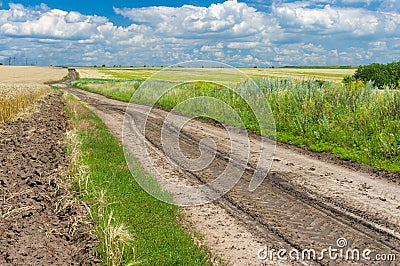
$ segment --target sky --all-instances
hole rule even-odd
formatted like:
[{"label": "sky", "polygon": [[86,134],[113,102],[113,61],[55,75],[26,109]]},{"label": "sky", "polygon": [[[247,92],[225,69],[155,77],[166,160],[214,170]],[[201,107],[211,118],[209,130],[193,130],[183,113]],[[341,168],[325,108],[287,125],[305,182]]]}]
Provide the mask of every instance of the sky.
[{"label": "sky", "polygon": [[6,64],[71,65],[159,65],[165,66],[191,60],[213,60],[240,67],[269,67],[309,65],[360,65],[374,62],[385,63],[400,60],[400,0],[319,0],[297,1],[272,0],[268,1],[258,0],[239,1],[235,0],[220,1],[186,0],[163,1],[147,0],[80,1],[74,0],[63,1],[57,0],[19,0],[12,1],[0,0],[0,63]]}]

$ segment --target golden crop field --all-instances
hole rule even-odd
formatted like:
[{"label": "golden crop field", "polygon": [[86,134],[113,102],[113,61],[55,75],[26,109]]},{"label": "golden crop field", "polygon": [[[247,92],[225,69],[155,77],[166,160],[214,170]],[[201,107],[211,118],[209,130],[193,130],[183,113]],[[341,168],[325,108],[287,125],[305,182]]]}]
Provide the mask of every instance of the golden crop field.
[{"label": "golden crop field", "polygon": [[81,78],[113,78],[113,75],[104,73],[100,71],[100,68],[88,67],[77,67],[76,70],[78,71],[80,79]]},{"label": "golden crop field", "polygon": [[252,68],[240,69],[248,75],[253,77],[256,76],[264,76],[277,77],[299,79],[303,80],[314,79],[318,79],[337,82],[341,82],[345,76],[351,76],[355,73],[356,69],[333,69],[325,68],[327,69],[319,68],[258,68],[256,69]]},{"label": "golden crop field", "polygon": [[44,83],[60,80],[67,75],[67,69],[51,67],[34,67],[12,66],[0,66],[0,123],[14,118],[19,113],[37,101],[42,96],[50,91],[50,87]]}]

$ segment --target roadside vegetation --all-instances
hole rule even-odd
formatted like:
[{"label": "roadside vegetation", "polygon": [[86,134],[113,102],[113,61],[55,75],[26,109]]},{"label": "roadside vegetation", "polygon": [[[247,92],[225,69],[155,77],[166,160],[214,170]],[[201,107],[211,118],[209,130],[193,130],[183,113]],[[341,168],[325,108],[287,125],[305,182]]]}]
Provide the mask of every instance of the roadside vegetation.
[{"label": "roadside vegetation", "polygon": [[320,152],[330,152],[341,158],[367,164],[379,168],[395,171],[400,171],[400,112],[400,93],[388,90],[380,92],[375,90],[371,85],[362,86],[357,88],[330,83],[325,83],[321,86],[318,82],[309,81],[301,83],[286,80],[264,80],[258,81],[263,90],[274,114],[277,130],[277,136],[279,141],[306,146],[313,150]]},{"label": "roadside vegetation", "polygon": [[[315,151],[333,153],[340,158],[370,165],[374,167],[395,171],[400,171],[400,111],[400,95],[399,91],[387,90],[377,91],[371,83],[355,86],[338,83],[318,80],[302,80],[262,77],[253,79],[263,92],[263,95],[252,95],[252,97],[268,101],[275,119],[278,141],[307,147]],[[247,129],[254,132],[259,133],[254,115],[246,104],[234,93],[230,92],[227,88],[205,83],[197,82],[178,86],[161,98],[156,103],[166,108],[172,108],[177,104],[189,98],[197,96],[208,96],[223,100],[235,109],[240,115]],[[128,101],[141,83],[137,80],[129,82],[124,81],[111,83],[107,81],[97,80],[90,84],[85,80],[79,80],[74,84],[79,88],[103,94],[116,99]],[[187,107],[181,111],[191,114],[199,114],[195,107]],[[252,94],[251,84],[238,84],[247,93]],[[141,95],[133,101],[146,103],[146,99],[152,96]],[[229,123],[229,117],[226,118],[219,122]],[[153,92],[157,94],[157,85]]]},{"label": "roadside vegetation", "polygon": [[[105,265],[210,265],[208,251],[194,244],[192,237],[182,226],[179,221],[180,214],[176,206],[166,204],[154,198],[145,192],[136,182],[126,164],[123,149],[117,138],[111,134],[101,120],[72,96],[65,95],[66,109],[72,120],[69,153],[72,161],[71,172],[75,177],[76,184],[75,189],[80,192],[81,199],[90,205],[90,213],[96,224],[96,229],[100,244],[97,251]],[[155,179],[144,171],[138,162],[134,172],[138,175],[151,179]]]}]

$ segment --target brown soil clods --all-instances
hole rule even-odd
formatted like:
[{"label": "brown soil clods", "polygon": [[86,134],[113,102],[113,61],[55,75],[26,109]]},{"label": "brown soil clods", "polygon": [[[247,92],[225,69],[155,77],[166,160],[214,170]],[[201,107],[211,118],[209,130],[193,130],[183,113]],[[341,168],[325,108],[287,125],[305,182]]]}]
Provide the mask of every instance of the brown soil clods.
[{"label": "brown soil clods", "polygon": [[32,114],[30,118],[7,123],[0,125],[0,265],[90,265],[99,262],[92,253],[96,240],[90,232],[92,227],[88,220],[86,210],[82,203],[78,202],[71,191],[71,182],[68,177],[67,172],[68,161],[65,152],[64,135],[68,124],[61,93],[57,92],[49,95],[39,101],[38,106],[39,111]]}]

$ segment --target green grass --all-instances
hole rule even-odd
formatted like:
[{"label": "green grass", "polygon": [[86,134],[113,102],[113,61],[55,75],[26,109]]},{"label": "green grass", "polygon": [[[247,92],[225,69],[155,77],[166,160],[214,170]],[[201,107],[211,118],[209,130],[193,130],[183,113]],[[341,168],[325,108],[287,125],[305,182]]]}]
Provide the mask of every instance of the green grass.
[{"label": "green grass", "polygon": [[[81,143],[82,157],[81,164],[88,167],[88,182],[87,191],[82,198],[88,202],[92,210],[91,212],[96,222],[101,244],[105,243],[101,238],[105,237],[103,233],[104,227],[102,217],[108,217],[112,211],[112,223],[119,225],[123,224],[133,237],[133,241],[129,241],[123,252],[123,265],[132,262],[138,262],[142,265],[211,265],[208,259],[207,251],[195,245],[190,235],[181,225],[178,220],[179,212],[178,207],[161,202],[149,195],[138,185],[127,167],[122,146],[118,141],[108,130],[101,120],[85,107],[70,96],[66,99],[67,112],[71,117],[73,126],[77,131]],[[155,179],[143,170],[138,162],[134,169],[135,175],[155,181]],[[103,244],[99,245],[99,251],[105,261],[107,247]],[[105,197],[98,197],[103,193],[104,192]],[[100,205],[104,207],[99,211]]]},{"label": "green grass", "polygon": [[[255,81],[264,93],[262,95],[250,88],[248,84],[241,84],[241,90],[251,98],[255,99],[254,103],[266,101],[270,104],[276,125],[276,137],[280,141],[306,147],[319,152],[330,152],[341,158],[392,171],[400,171],[400,104],[400,93],[395,91],[387,91],[379,92],[369,85],[364,86],[358,85],[348,86],[331,82],[323,82],[316,80],[308,80],[300,81],[289,79],[267,78],[256,78]],[[223,100],[237,111],[248,130],[260,133],[260,129],[251,110],[238,96],[222,86],[213,85],[209,83],[196,82],[178,86],[158,100],[157,104],[167,108],[172,108],[186,99],[198,96],[207,96]],[[213,104],[204,103],[199,106],[190,106],[186,105],[177,109],[183,112],[207,117],[206,109],[214,114],[219,112]],[[135,95],[134,102],[151,103],[153,98],[160,93],[160,87],[155,83],[154,87],[139,95]],[[220,112],[216,120],[229,124],[238,125],[236,121],[232,122],[231,117]],[[116,99],[129,101],[129,97],[120,97]],[[100,86],[97,92],[104,94]],[[268,130],[263,133],[269,135]],[[106,90],[113,90],[112,87]]]},{"label": "green grass", "polygon": [[80,79],[72,83],[72,85],[90,92],[98,93],[106,96],[112,98],[124,101],[128,101],[132,97],[134,92],[140,85],[144,81],[141,79],[125,79],[127,78],[119,79],[100,79],[86,78],[84,79]]}]

